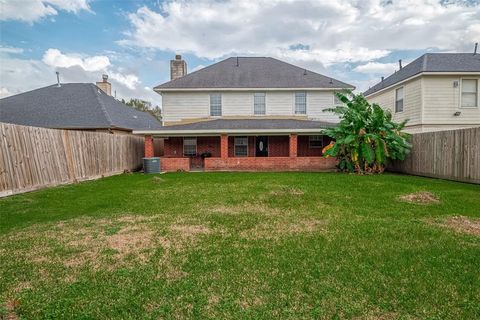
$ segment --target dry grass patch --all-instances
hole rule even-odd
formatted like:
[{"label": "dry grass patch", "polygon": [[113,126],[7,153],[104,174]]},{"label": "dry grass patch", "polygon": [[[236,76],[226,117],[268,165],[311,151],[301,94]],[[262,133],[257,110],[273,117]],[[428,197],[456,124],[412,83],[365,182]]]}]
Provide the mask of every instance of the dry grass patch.
[{"label": "dry grass patch", "polygon": [[[455,216],[447,219],[440,223],[436,222],[432,222],[436,225],[451,229],[458,232],[472,235],[476,236],[480,236],[480,219],[475,219],[462,216]],[[431,221],[428,222],[432,223]]]},{"label": "dry grass patch", "polygon": [[437,196],[430,192],[426,191],[419,191],[421,192],[417,192],[405,195],[399,197],[399,200],[405,202],[421,204],[426,204],[439,203],[439,200]]},{"label": "dry grass patch", "polygon": [[249,213],[249,214],[272,215],[279,215],[284,213],[281,209],[274,208],[262,203],[255,203],[247,202],[237,205],[220,205],[207,210],[214,213],[235,215]]},{"label": "dry grass patch", "polygon": [[270,191],[269,195],[280,196],[300,196],[304,194],[305,193],[301,190],[293,187],[283,186],[278,190],[274,190]]}]

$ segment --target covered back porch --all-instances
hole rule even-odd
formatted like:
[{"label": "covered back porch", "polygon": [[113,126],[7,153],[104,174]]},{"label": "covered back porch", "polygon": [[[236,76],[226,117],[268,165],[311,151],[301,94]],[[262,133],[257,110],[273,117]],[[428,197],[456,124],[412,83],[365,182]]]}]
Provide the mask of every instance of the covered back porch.
[{"label": "covered back porch", "polygon": [[[298,120],[286,122],[268,120],[269,127],[249,128],[244,125],[240,128],[224,120],[229,126],[218,128],[196,128],[200,126],[212,126],[212,122],[221,120],[213,120],[196,126],[188,125],[182,125],[171,127],[166,127],[160,131],[150,132],[144,132],[145,140],[145,157],[155,157],[152,146],[153,137],[162,137],[164,141],[164,155],[161,159],[161,171],[329,171],[335,169],[336,159],[322,157],[322,149],[332,141],[329,137],[320,135],[321,127],[318,123],[313,121]],[[247,125],[252,125],[250,120]]]}]

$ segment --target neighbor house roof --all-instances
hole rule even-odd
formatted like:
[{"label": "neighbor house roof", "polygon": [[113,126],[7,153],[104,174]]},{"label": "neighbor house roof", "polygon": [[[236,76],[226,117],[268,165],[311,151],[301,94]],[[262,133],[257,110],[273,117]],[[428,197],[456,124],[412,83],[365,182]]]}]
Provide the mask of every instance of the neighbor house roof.
[{"label": "neighbor house roof", "polygon": [[134,131],[135,134],[148,134],[168,136],[169,135],[180,135],[227,134],[257,134],[268,133],[272,134],[291,133],[319,133],[321,129],[333,127],[338,124],[333,123],[309,120],[285,119],[217,119],[215,120],[202,121],[193,123],[176,125],[165,126],[157,130],[142,130]]},{"label": "neighbor house roof", "polygon": [[402,81],[424,72],[456,72],[461,73],[480,72],[480,54],[466,53],[428,53],[423,55],[377,84],[365,91],[363,95],[367,96],[386,88],[394,85]]},{"label": "neighbor house roof", "polygon": [[88,83],[67,83],[60,86],[52,85],[5,98],[0,99],[0,122],[12,123],[23,125],[53,128],[78,129],[122,129],[126,130],[151,129],[161,128],[161,123],[148,113],[138,111],[126,105],[106,94],[95,85]]},{"label": "neighbor house roof", "polygon": [[249,88],[292,88],[353,89],[354,86],[340,81],[270,57],[232,57],[219,62],[184,76],[175,80],[170,81],[153,88],[158,92],[177,89],[194,89]]}]

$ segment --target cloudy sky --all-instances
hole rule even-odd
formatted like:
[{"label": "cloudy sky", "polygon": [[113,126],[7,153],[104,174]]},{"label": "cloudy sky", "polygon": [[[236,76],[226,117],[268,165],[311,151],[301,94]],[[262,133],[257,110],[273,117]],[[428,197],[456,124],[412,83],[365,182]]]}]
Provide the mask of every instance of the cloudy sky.
[{"label": "cloudy sky", "polygon": [[104,72],[109,75],[118,98],[142,98],[161,105],[161,98],[152,91],[152,87],[169,80],[169,60],[178,52],[187,60],[189,71],[196,70],[230,56],[272,56],[355,85],[361,91],[376,83],[383,76],[387,76],[398,68],[398,59],[408,62],[426,52],[471,52],[475,42],[480,42],[480,1],[388,0],[324,0],[311,1],[307,0],[205,1],[51,0],[0,0],[0,96],[5,96],[56,83],[55,70],[60,71],[62,82],[96,82]]}]

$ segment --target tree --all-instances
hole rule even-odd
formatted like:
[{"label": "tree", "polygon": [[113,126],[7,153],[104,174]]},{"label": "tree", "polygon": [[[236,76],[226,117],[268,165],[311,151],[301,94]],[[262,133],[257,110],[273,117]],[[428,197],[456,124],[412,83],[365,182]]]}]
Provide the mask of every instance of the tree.
[{"label": "tree", "polygon": [[153,117],[154,116],[157,120],[162,121],[161,108],[158,106],[153,107],[151,102],[139,99],[133,98],[126,102],[123,98],[121,102],[139,111],[146,112],[150,113]]},{"label": "tree", "polygon": [[371,104],[361,95],[357,95],[350,92],[335,94],[344,105],[323,110],[336,113],[341,119],[337,127],[326,129],[322,133],[334,139],[323,151],[325,157],[338,157],[338,169],[346,172],[369,173],[383,173],[388,160],[404,160],[411,147],[408,142],[409,134],[402,132],[407,120],[400,123],[393,122],[391,112],[382,109],[378,104]]}]

